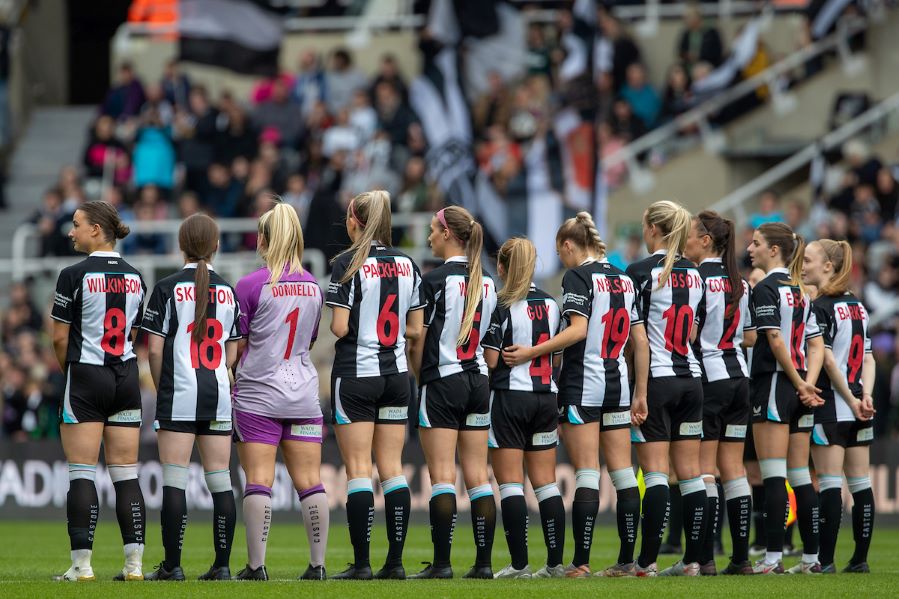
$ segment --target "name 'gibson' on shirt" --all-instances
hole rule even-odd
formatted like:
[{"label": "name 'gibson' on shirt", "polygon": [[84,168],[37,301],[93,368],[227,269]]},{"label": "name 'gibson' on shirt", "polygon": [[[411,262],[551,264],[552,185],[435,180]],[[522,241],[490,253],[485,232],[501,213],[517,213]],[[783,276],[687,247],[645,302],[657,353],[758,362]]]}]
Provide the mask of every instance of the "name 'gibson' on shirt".
[{"label": "name 'gibson' on shirt", "polygon": [[[668,279],[665,283],[665,286],[676,288],[700,288],[704,285],[701,278],[698,274],[687,272],[682,272],[672,271]],[[657,280],[659,287],[662,287],[661,282],[661,273],[659,273]]]}]

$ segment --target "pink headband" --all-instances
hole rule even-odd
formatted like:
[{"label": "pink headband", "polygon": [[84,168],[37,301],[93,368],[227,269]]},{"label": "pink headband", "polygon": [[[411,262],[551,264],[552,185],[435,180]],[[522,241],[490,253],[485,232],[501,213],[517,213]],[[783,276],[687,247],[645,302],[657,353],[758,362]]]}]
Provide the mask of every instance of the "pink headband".
[{"label": "pink headband", "polygon": [[454,239],[462,245],[464,245],[464,242],[456,236],[452,230],[448,227],[447,222],[445,218],[445,209],[440,209],[436,214],[437,219],[441,224],[450,234]]},{"label": "pink headband", "polygon": [[355,200],[353,199],[350,204],[349,209],[350,207],[351,216],[352,216],[354,220],[356,220],[360,227],[361,228],[365,228],[365,223],[364,223],[360,220],[356,214],[354,207],[354,204]]}]

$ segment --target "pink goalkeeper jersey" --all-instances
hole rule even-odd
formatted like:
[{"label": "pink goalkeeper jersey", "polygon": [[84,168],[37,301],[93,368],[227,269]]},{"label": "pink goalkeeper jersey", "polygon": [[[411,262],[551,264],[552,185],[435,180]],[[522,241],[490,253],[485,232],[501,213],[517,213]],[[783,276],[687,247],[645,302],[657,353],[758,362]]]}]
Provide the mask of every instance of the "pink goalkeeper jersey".
[{"label": "pink goalkeeper jersey", "polygon": [[318,377],[308,350],[317,337],[323,298],[321,290],[314,277],[309,272],[285,274],[275,286],[269,285],[270,271],[264,267],[242,278],[235,288],[241,311],[239,322],[240,333],[248,338],[248,346],[238,366],[233,401],[234,409],[264,416],[284,419],[321,417]]}]

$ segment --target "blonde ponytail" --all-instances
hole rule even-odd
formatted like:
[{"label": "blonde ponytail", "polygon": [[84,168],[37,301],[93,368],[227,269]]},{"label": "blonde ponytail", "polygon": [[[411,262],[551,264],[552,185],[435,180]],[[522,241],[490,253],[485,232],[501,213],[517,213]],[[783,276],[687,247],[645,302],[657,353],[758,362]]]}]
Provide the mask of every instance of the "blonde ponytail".
[{"label": "blonde ponytail", "polygon": [[647,224],[659,227],[663,234],[663,240],[666,244],[667,250],[662,273],[659,279],[659,288],[667,283],[676,261],[683,254],[692,224],[691,214],[682,205],[669,201],[660,201],[652,204],[646,211],[645,220]]},{"label": "blonde ponytail", "polygon": [[387,246],[391,245],[392,230],[391,217],[391,202],[389,193],[382,190],[376,190],[358,194],[350,203],[347,212],[347,218],[355,221],[360,229],[360,233],[353,244],[338,256],[350,252],[354,253],[350,264],[340,282],[345,283],[351,280],[362,266],[369,255],[371,243],[375,242]]},{"label": "blonde ponytail", "polygon": [[586,250],[597,259],[601,259],[607,255],[607,246],[602,239],[590,213],[582,210],[573,218],[567,219],[558,230],[556,238],[557,245],[567,240],[571,241],[580,248]]},{"label": "blonde ponytail", "polygon": [[258,231],[259,239],[265,241],[265,248],[260,250],[260,254],[271,273],[270,285],[278,284],[286,269],[287,274],[303,273],[302,263],[304,244],[302,228],[296,210],[290,205],[280,202],[260,217],[258,225]]},{"label": "blonde ponytail", "polygon": [[517,237],[507,240],[500,249],[497,256],[498,263],[502,265],[506,273],[503,288],[498,295],[498,300],[503,306],[508,307],[517,302],[527,298],[535,269],[537,255],[535,247],[531,241],[523,237]]},{"label": "blonde ponytail", "polygon": [[846,240],[837,241],[829,239],[821,239],[814,243],[819,244],[823,251],[827,260],[832,263],[835,272],[831,279],[819,289],[819,296],[840,296],[849,291],[849,281],[852,268],[852,248]]},{"label": "blonde ponytail", "polygon": [[461,346],[469,342],[470,335],[474,324],[474,318],[482,297],[483,276],[482,272],[481,257],[483,242],[483,231],[481,225],[475,221],[470,213],[465,209],[459,206],[451,206],[442,210],[443,218],[450,233],[464,245],[466,257],[468,262],[468,280],[466,290],[465,309],[457,342],[457,346]]}]

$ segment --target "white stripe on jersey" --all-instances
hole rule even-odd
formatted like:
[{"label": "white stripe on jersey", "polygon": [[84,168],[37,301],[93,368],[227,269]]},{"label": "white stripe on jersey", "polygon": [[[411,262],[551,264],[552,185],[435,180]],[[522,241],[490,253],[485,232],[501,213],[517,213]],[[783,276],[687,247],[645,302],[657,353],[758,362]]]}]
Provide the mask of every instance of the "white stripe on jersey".
[{"label": "white stripe on jersey", "polygon": [[[864,353],[871,353],[871,343],[867,333],[868,321],[868,314],[861,302],[852,296],[850,301],[834,301],[832,318],[834,323],[831,341],[831,348],[836,362],[845,381],[849,381],[849,368],[850,354],[858,349],[851,348],[854,334],[852,324],[853,320],[860,321],[864,337],[864,341],[861,348],[862,354],[859,366],[863,363]],[[831,384],[835,397],[836,421],[856,421],[855,417],[842,395],[837,391],[835,386]],[[857,380],[861,381],[861,368],[856,374]]]},{"label": "white stripe on jersey", "polygon": [[[689,338],[689,332],[704,291],[704,286],[697,269],[674,267],[664,287],[659,287],[658,283],[663,270],[662,266],[651,268],[650,281],[651,288],[650,303],[645,324],[650,345],[650,378],[657,378],[677,376],[672,355],[673,351],[666,340],[666,328],[671,325],[677,329],[679,323],[685,325],[687,338],[683,340],[687,362],[692,376],[701,378],[701,367],[693,351]],[[675,306],[673,296],[675,287],[688,290],[688,302],[680,306]],[[689,326],[684,322],[688,318]]]},{"label": "white stripe on jersey", "polygon": [[[814,312],[811,309],[811,301],[808,295],[804,294],[800,300],[803,314],[802,321],[802,336],[801,343],[797,343],[793,334],[793,312],[797,306],[797,297],[793,292],[793,287],[787,284],[778,284],[777,289],[779,300],[779,327],[763,325],[759,323],[758,329],[761,334],[765,330],[778,328],[793,360],[794,366],[803,371],[807,368],[807,340],[821,335]],[[789,271],[785,268],[775,268],[768,272],[765,280],[775,274],[785,275],[783,280],[788,280],[790,276]],[[784,372],[780,362],[774,359],[777,372]],[[798,368],[797,364],[803,367]]]},{"label": "white stripe on jersey", "polygon": [[[467,277],[462,275],[448,275],[445,280],[444,294],[445,316],[439,344],[439,352],[440,356],[438,370],[441,379],[464,370],[458,357],[456,341],[460,332],[464,315],[465,299],[465,294],[460,291],[465,288]],[[496,306],[496,291],[494,281],[486,276],[482,281],[485,288],[479,322],[474,322],[473,327],[477,329],[479,340],[486,336],[490,323],[492,313]],[[476,360],[481,374],[488,375],[488,369],[483,356],[483,349],[479,342],[476,347]]]},{"label": "white stripe on jersey", "polygon": [[[739,317],[738,322],[732,322],[733,330],[728,331],[724,330],[726,312],[729,307],[727,299],[730,282],[729,277],[716,275],[705,278],[706,288],[704,309],[705,315],[699,337],[701,352],[702,366],[706,380],[712,382],[731,378],[726,360],[736,361],[744,377],[750,376],[741,346],[744,338],[744,330],[752,330],[749,317],[749,288],[747,283],[743,280],[743,293],[738,305]],[[726,332],[731,339],[725,348],[721,344]]]},{"label": "white stripe on jersey", "polygon": [[[508,318],[500,330],[500,339],[505,339],[511,321],[511,344],[526,347],[533,347],[535,335],[534,321],[548,321],[547,340],[556,335],[559,330],[561,317],[559,309],[553,298],[546,298],[541,301],[536,299],[528,300],[521,300],[511,305],[508,309]],[[531,374],[531,361],[513,367],[507,371],[508,384],[503,387],[515,391],[535,392],[534,381]],[[554,393],[558,392],[555,380],[549,375],[550,392]],[[502,351],[502,347],[496,347],[482,343],[482,347],[489,347],[498,351]],[[540,310],[545,312],[531,317],[532,310]],[[540,359],[552,361],[552,356],[545,356]],[[536,292],[536,287],[532,285],[531,290]],[[538,387],[542,392],[545,387]]]},{"label": "white stripe on jersey", "polygon": [[82,280],[82,299],[81,326],[83,339],[80,362],[87,364],[104,365],[105,352],[101,346],[103,336],[105,331],[104,324],[107,308],[107,299],[105,293],[89,293],[89,285],[105,285],[106,273],[87,273]]}]

